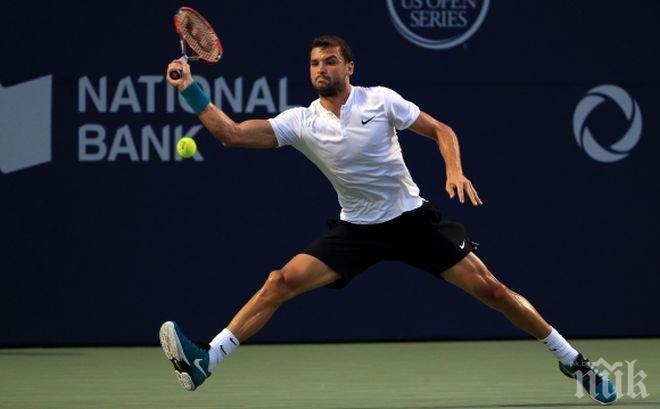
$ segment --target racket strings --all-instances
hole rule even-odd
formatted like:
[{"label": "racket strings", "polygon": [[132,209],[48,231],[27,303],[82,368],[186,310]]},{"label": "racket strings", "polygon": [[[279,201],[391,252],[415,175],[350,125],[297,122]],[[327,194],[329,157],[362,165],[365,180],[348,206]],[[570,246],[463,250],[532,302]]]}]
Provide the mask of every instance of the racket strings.
[{"label": "racket strings", "polygon": [[221,51],[217,37],[213,31],[207,27],[207,23],[194,13],[188,12],[184,12],[179,15],[180,21],[180,34],[188,46],[201,58],[208,61],[217,61],[221,56]]}]

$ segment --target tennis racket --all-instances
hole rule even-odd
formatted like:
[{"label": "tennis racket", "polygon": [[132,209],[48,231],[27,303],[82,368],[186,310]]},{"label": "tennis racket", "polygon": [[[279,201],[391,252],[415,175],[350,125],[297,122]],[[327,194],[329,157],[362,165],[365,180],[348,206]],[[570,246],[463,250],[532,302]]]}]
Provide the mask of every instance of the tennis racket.
[{"label": "tennis racket", "polygon": [[[174,26],[176,31],[180,38],[182,56],[181,58],[187,61],[195,61],[200,60],[212,64],[217,63],[223,55],[223,49],[219,39],[212,27],[204,17],[197,11],[189,7],[181,7],[174,16]],[[172,70],[169,74],[170,78],[177,80],[182,77],[182,70]]]}]

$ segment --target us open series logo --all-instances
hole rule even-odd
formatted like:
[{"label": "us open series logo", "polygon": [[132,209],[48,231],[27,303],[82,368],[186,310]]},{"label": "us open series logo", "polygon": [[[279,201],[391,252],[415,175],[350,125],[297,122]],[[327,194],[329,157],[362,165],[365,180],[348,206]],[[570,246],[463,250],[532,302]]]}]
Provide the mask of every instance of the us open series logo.
[{"label": "us open series logo", "polygon": [[388,12],[394,25],[401,35],[411,42],[421,47],[436,50],[447,49],[463,43],[476,33],[485,19],[489,6],[490,0],[387,0]]}]

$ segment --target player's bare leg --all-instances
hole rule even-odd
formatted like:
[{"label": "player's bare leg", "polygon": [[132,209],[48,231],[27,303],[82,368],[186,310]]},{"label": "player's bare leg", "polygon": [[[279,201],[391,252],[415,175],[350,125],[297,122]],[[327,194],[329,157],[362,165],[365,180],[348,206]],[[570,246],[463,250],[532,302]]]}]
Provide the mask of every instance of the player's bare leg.
[{"label": "player's bare leg", "polygon": [[258,332],[267,322],[278,308],[286,301],[300,294],[330,284],[341,276],[315,257],[305,254],[298,254],[281,269],[271,272],[263,286],[259,289],[234,317],[227,328],[242,342]]},{"label": "player's bare leg", "polygon": [[441,274],[445,280],[458,287],[500,312],[516,326],[544,343],[548,348],[559,360],[559,367],[562,373],[579,381],[592,399],[604,405],[613,404],[617,399],[616,390],[614,384],[593,367],[588,359],[574,349],[559,333],[548,324],[529,301],[500,282],[473,252],[455,265]]},{"label": "player's bare leg", "polygon": [[442,273],[443,278],[450,283],[462,289],[504,315],[517,327],[538,339],[544,339],[549,335],[552,329],[529,301],[500,282],[474,253],[470,253],[456,265]]},{"label": "player's bare leg", "polygon": [[260,330],[284,302],[300,294],[329,284],[341,277],[317,258],[306,254],[299,254],[289,261],[283,268],[271,272],[264,284],[236,315],[228,326],[213,339],[208,350],[201,348],[187,338],[176,323],[169,321],[162,325],[160,331],[161,345],[166,356],[174,365],[176,378],[186,390],[193,391],[208,378],[216,365],[242,342]]}]

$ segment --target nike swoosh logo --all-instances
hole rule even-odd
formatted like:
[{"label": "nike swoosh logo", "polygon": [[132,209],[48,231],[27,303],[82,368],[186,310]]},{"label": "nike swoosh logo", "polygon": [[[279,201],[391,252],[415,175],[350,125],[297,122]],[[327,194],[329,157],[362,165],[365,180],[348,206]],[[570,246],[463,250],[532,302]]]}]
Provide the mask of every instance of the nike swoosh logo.
[{"label": "nike swoosh logo", "polygon": [[364,120],[361,121],[363,126],[364,125],[366,124],[375,118],[375,115],[373,116],[367,120],[366,121]]},{"label": "nike swoosh logo", "polygon": [[465,240],[463,240],[463,242],[458,246],[462,249],[466,248],[465,247]]},{"label": "nike swoosh logo", "polygon": [[194,360],[193,364],[201,371],[205,378],[207,378],[206,371],[201,367],[200,362],[203,360],[198,358]]}]

